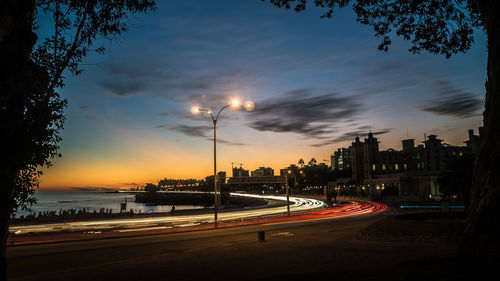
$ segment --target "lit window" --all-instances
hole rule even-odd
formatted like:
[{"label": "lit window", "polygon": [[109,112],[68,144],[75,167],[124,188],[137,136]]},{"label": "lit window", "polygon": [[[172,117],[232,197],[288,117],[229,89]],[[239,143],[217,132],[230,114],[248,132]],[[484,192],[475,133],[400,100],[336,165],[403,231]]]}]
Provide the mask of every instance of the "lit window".
[{"label": "lit window", "polygon": [[386,170],[386,165],[384,164],[382,164],[382,170]]},{"label": "lit window", "polygon": [[399,168],[398,164],[395,164],[394,168],[395,166],[395,170],[399,170]]},{"label": "lit window", "polygon": [[419,169],[420,169],[421,164],[419,162],[417,165],[418,170]]},{"label": "lit window", "polygon": [[372,164],[372,170],[375,171],[376,169],[376,165],[374,164]]},{"label": "lit window", "polygon": [[404,169],[407,170],[407,164],[405,162],[404,167]]},{"label": "lit window", "polygon": [[461,150],[459,153],[460,156],[463,156],[463,152]]}]

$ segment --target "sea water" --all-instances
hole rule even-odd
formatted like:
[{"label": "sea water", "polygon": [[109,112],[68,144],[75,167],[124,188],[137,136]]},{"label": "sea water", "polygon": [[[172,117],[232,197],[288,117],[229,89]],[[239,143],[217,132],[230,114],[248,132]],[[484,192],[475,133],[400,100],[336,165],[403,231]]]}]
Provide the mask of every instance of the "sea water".
[{"label": "sea water", "polygon": [[[61,209],[64,210],[74,209],[79,210],[86,209],[92,213],[95,209],[98,213],[100,209],[110,209],[114,213],[120,212],[120,203],[127,202],[126,208],[128,212],[131,209],[136,213],[140,212],[145,213],[170,212],[173,205],[150,205],[143,203],[135,203],[135,194],[127,193],[112,193],[101,191],[64,191],[42,190],[35,191],[35,197],[38,201],[36,204],[32,205],[29,211],[19,209],[16,213],[15,217],[25,216],[31,214],[48,211],[54,211],[58,214]],[[197,209],[204,208],[203,206],[183,205],[175,205],[175,210],[190,209]]]}]

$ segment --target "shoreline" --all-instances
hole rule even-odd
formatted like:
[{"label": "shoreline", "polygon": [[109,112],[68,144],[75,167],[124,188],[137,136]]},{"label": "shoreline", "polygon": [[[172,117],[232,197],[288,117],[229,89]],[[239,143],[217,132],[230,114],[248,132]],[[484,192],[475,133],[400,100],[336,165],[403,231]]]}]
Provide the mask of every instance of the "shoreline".
[{"label": "shoreline", "polygon": [[[67,217],[57,216],[52,216],[40,218],[27,219],[13,218],[11,222],[11,226],[35,225],[38,224],[65,223],[80,221],[95,221],[103,219],[112,219],[135,218],[144,218],[153,217],[170,216],[198,214],[204,214],[213,213],[213,207],[208,208],[175,210],[174,213],[168,212],[142,213],[132,213],[128,212],[116,213],[89,213],[82,215],[77,214]],[[230,206],[228,207],[224,206],[219,212],[225,212],[256,209],[263,209],[287,205],[286,202],[276,200],[268,199],[265,204],[246,206]]]}]

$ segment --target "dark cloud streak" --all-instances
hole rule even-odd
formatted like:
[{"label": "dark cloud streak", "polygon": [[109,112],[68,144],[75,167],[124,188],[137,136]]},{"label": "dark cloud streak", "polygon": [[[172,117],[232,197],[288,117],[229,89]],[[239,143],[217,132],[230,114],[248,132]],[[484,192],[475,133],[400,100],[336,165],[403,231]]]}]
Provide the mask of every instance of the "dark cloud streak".
[{"label": "dark cloud streak", "polygon": [[388,128],[375,130],[371,130],[367,131],[366,128],[371,126],[361,126],[356,130],[348,132],[336,137],[320,143],[313,144],[310,146],[316,147],[320,147],[346,141],[354,141],[355,137],[359,137],[361,138],[365,136],[370,132],[371,132],[375,135],[382,135],[390,132],[394,129]]},{"label": "dark cloud streak", "polygon": [[[208,132],[212,131],[214,127],[199,125],[201,126],[178,125],[174,126],[164,125],[159,125],[154,128],[161,128],[173,130],[184,134],[192,137],[203,138],[209,141],[214,141],[208,134]],[[232,146],[244,146],[249,144],[234,142],[222,139],[217,139],[217,143]]]},{"label": "dark cloud streak", "polygon": [[483,102],[474,94],[461,89],[455,88],[447,81],[440,80],[435,82],[439,89],[439,97],[430,101],[425,105],[420,107],[419,110],[437,115],[446,116],[451,116],[460,119],[468,118],[477,115],[479,110],[483,107]]},{"label": "dark cloud streak", "polygon": [[308,138],[322,138],[326,135],[330,135],[335,131],[333,126],[340,122],[346,122],[356,118],[363,112],[363,105],[358,101],[358,97],[354,96],[350,97],[343,97],[336,93],[331,93],[320,95],[313,95],[312,89],[299,89],[285,93],[279,98],[266,100],[259,102],[252,114],[252,119],[249,126],[259,131],[282,132],[287,132],[296,133]]}]

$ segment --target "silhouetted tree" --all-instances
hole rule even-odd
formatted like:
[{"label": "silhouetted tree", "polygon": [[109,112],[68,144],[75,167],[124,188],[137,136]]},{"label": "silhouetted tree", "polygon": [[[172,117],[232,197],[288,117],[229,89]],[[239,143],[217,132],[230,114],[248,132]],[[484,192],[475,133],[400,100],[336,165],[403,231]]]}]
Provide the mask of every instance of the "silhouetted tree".
[{"label": "silhouetted tree", "polygon": [[468,208],[470,189],[472,184],[473,166],[474,168],[473,162],[474,158],[472,154],[455,155],[451,154],[444,157],[444,168],[438,177],[438,181],[440,186],[440,190],[447,200],[454,196],[463,201]]},{"label": "silhouetted tree", "polygon": [[306,162],[302,159],[299,159],[298,163],[299,167],[303,167],[305,163]]},{"label": "silhouetted tree", "polygon": [[317,162],[315,158],[313,158],[308,162],[308,166],[312,166],[310,167],[316,166]]},{"label": "silhouetted tree", "polygon": [[[6,244],[12,213],[19,207],[26,207],[34,202],[33,191],[38,186],[39,170],[41,166],[49,167],[53,158],[60,156],[58,152],[59,132],[63,127],[64,117],[63,110],[67,101],[61,98],[57,90],[64,85],[64,71],[69,70],[74,76],[82,72],[79,65],[88,52],[92,50],[102,53],[105,49],[101,47],[92,48],[96,39],[111,39],[127,30],[129,23],[129,16],[139,12],[146,12],[156,8],[153,0],[60,0],[46,1],[24,0],[2,0],[0,4],[0,94],[0,127],[2,134],[2,159],[0,163],[0,224],[1,244],[0,279],[6,279],[6,264],[5,260]],[[37,37],[33,31],[36,27],[35,18],[39,14],[47,14],[54,23],[54,35],[42,41],[40,45],[34,49]]]},{"label": "silhouetted tree", "polygon": [[419,53],[424,50],[436,54],[444,54],[447,58],[454,54],[467,51],[473,43],[475,27],[481,27],[487,35],[488,62],[487,69],[485,108],[483,115],[484,128],[480,132],[480,146],[475,159],[471,199],[465,235],[461,248],[462,257],[469,258],[477,265],[484,265],[492,268],[500,264],[500,243],[498,243],[500,235],[500,225],[497,221],[500,214],[500,87],[499,79],[500,71],[500,13],[500,1],[488,0],[341,0],[261,0],[269,1],[278,7],[293,8],[298,12],[305,10],[306,4],[310,3],[325,9],[324,17],[329,18],[333,16],[334,9],[351,6],[357,16],[358,22],[372,26],[376,36],[382,39],[378,49],[386,51],[391,43],[390,35],[394,34],[410,41],[411,45],[410,52]]}]

